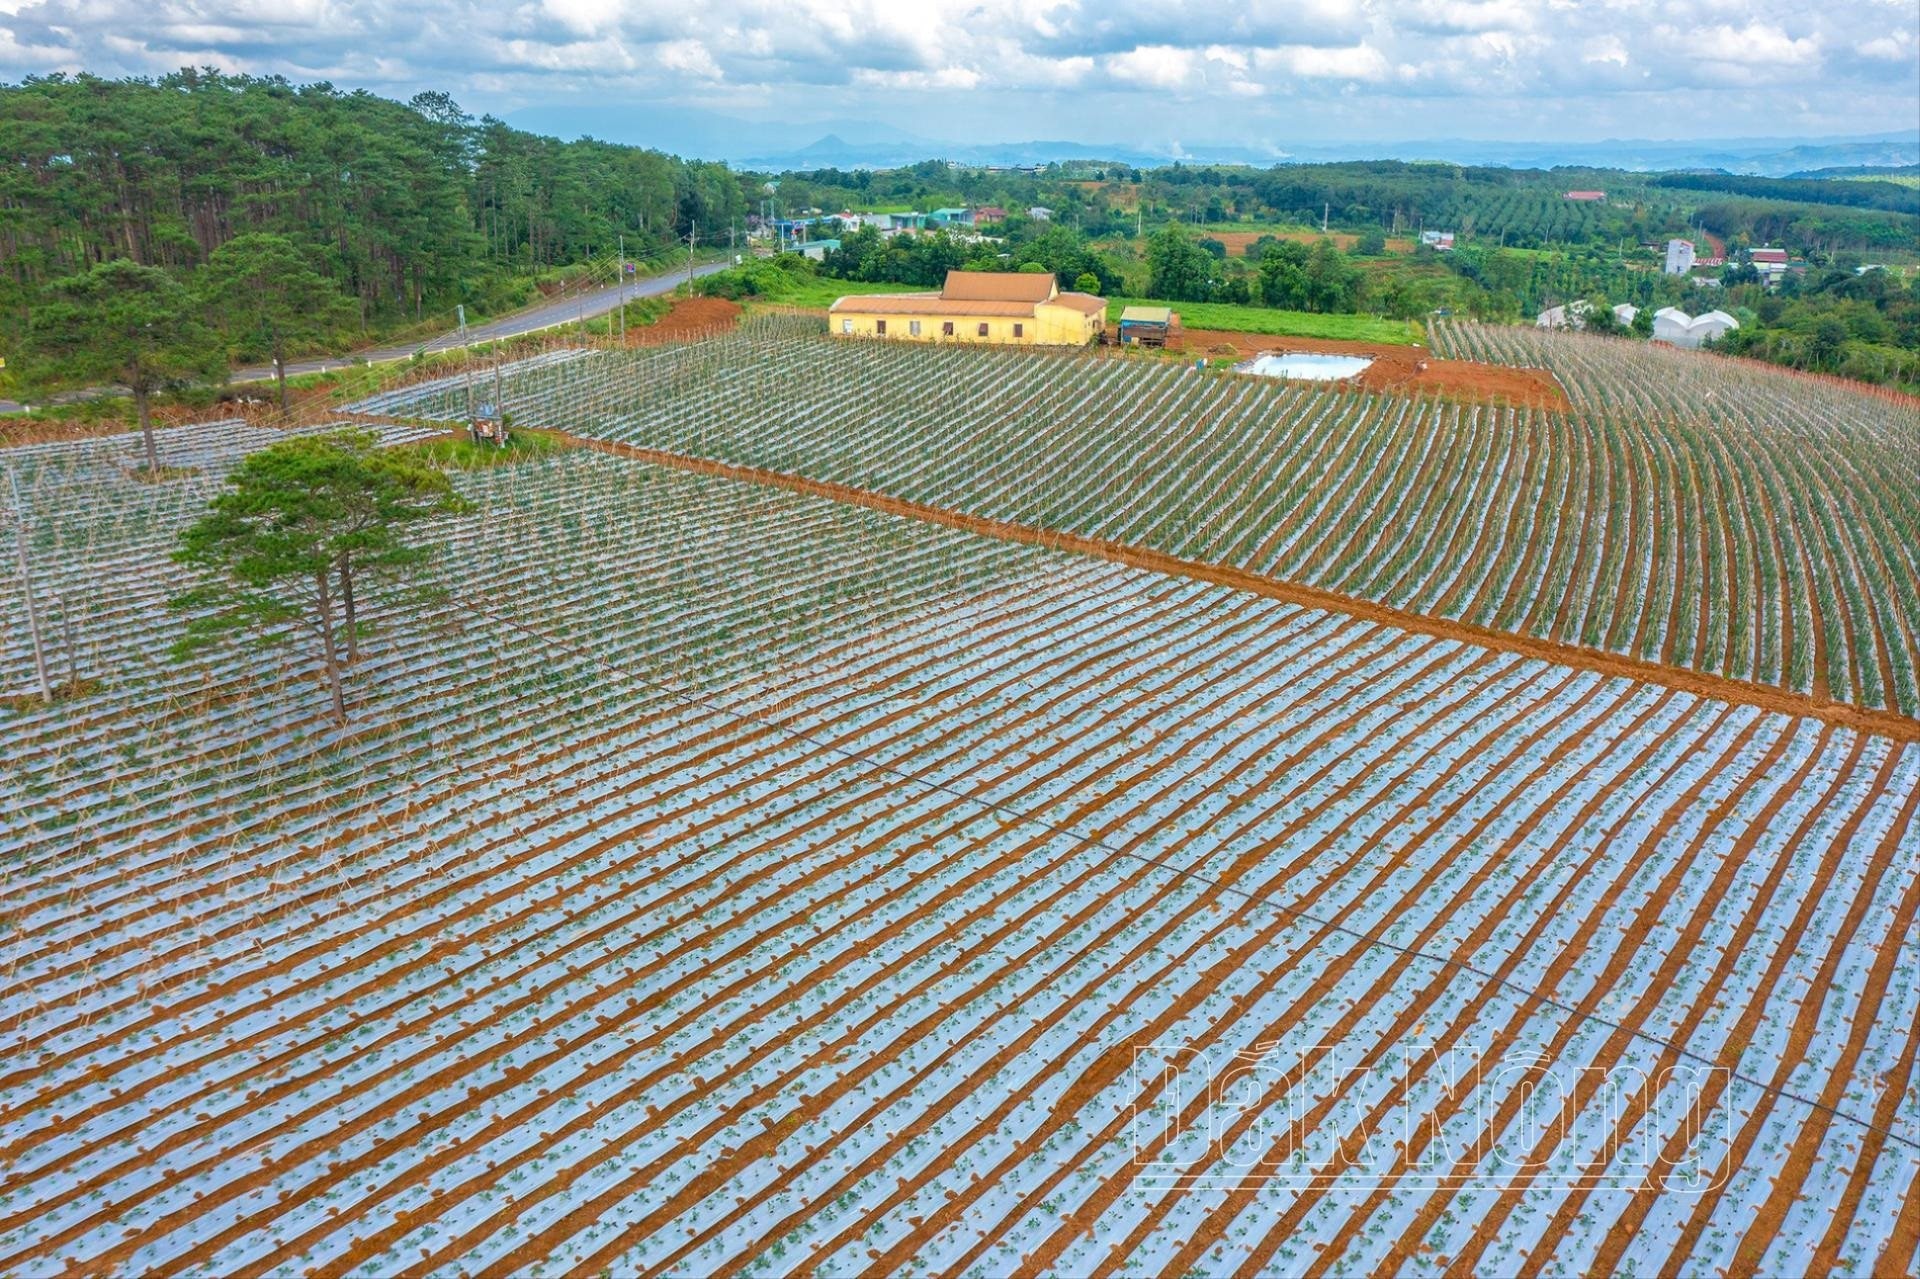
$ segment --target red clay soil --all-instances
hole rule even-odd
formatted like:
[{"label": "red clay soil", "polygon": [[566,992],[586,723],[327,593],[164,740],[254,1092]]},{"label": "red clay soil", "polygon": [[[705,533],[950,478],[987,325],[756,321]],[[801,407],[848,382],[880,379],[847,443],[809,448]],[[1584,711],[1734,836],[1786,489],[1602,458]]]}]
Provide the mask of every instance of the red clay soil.
[{"label": "red clay soil", "polygon": [[667,342],[700,339],[736,327],[743,310],[737,303],[722,298],[700,297],[682,297],[676,299],[668,313],[655,323],[630,330],[626,342],[629,347],[658,345]]},{"label": "red clay soil", "polygon": [[1420,393],[1554,410],[1570,409],[1570,402],[1559,384],[1547,370],[1435,358],[1426,347],[1196,329],[1187,329],[1169,343],[1173,349],[1216,356],[1251,357],[1271,352],[1298,351],[1366,355],[1374,362],[1355,379],[1367,390]]},{"label": "red clay soil", "polygon": [[[1333,232],[1322,233],[1310,230],[1276,228],[1254,232],[1224,232],[1200,231],[1198,236],[1219,241],[1225,245],[1229,256],[1247,256],[1252,245],[1263,237],[1310,244],[1322,239],[1329,239],[1342,251],[1349,251],[1360,237],[1351,233]],[[1401,237],[1386,239],[1386,250],[1391,253],[1411,253],[1414,249],[1414,241]]]},{"label": "red clay soil", "polygon": [[[95,420],[40,419],[25,416],[0,420],[0,448],[38,443],[112,437],[137,431],[137,421],[130,401],[110,416]],[[223,418],[243,416],[241,404],[223,401],[210,407],[197,408],[180,405],[154,405],[151,411],[152,424],[157,428],[206,422]]]},{"label": "red clay soil", "polygon": [[1600,674],[1678,690],[1692,695],[1816,721],[1905,742],[1920,742],[1920,720],[1893,712],[1826,700],[1770,685],[1691,670],[1563,641],[1537,638],[1402,609],[1360,597],[1225,566],[1192,561],[1151,549],[958,512],[840,484],[554,431],[554,435],[585,448],[699,474],[720,476],[830,499],[1015,542],[1090,555],[1142,569],[1221,585],[1308,607],[1337,612],[1415,633],[1479,646]]}]

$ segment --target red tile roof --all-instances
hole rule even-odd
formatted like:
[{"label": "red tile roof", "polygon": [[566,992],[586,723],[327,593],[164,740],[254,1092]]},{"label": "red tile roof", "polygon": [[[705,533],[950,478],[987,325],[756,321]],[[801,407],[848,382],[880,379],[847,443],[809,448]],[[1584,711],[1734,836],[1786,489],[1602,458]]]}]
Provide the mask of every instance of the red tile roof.
[{"label": "red tile roof", "polygon": [[974,301],[943,298],[937,294],[921,293],[917,294],[872,294],[843,296],[834,302],[829,311],[837,313],[870,314],[944,315],[977,317],[1033,318],[1039,302]]},{"label": "red tile roof", "polygon": [[1051,300],[1056,303],[1082,312],[1089,315],[1102,314],[1106,311],[1105,299],[1089,294],[1069,291],[1063,291]]},{"label": "red tile roof", "polygon": [[973,272],[954,270],[948,272],[940,297],[952,301],[1024,302],[1032,304],[1047,300],[1053,295],[1057,286],[1051,273]]}]

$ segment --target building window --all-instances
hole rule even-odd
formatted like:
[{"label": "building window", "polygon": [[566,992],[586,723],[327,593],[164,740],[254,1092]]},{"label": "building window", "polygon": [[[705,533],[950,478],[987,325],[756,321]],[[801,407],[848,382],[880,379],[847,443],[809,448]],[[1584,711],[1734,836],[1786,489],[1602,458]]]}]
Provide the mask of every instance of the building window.
[{"label": "building window", "polygon": [[853,321],[849,318],[843,318],[842,323],[842,334],[851,334],[854,330]]},{"label": "building window", "polygon": [[875,331],[877,335],[885,335],[887,330],[887,322],[884,320],[876,320]]},{"label": "building window", "polygon": [[1023,324],[1016,322],[1013,326],[1013,337],[1018,338],[1023,337],[1024,328]]},{"label": "building window", "polygon": [[955,323],[950,322],[943,322],[942,329],[943,336],[952,337],[955,332]]},{"label": "building window", "polygon": [[919,336],[921,333],[921,321],[914,320],[910,322],[910,336]]},{"label": "building window", "polygon": [[983,338],[988,336],[989,332],[989,325],[982,321],[978,326],[978,336]]}]

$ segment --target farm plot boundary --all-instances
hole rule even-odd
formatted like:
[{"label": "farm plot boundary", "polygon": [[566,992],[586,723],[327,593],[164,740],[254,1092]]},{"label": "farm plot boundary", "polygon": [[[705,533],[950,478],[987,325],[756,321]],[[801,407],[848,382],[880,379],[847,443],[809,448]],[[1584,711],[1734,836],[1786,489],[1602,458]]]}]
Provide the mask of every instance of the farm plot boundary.
[{"label": "farm plot boundary", "polygon": [[951,510],[833,482],[554,431],[579,447],[701,475],[722,477],[820,497],[1020,543],[1086,554],[1134,567],[1213,583],[1308,607],[1333,610],[1427,636],[1461,642],[1609,676],[1631,679],[1696,695],[1909,742],[1920,742],[1920,719],[1814,697],[1771,686],[1675,667],[1628,656],[1427,615],[1310,585],[1174,556],[1160,551]]},{"label": "farm plot boundary", "polygon": [[[671,452],[826,480],[972,514],[1127,544],[1297,582],[1411,611],[1920,719],[1920,597],[1912,446],[1920,421],[1887,404],[1837,393],[1813,397],[1748,374],[1663,391],[1603,342],[1600,365],[1568,386],[1583,407],[1570,415],[1281,386],[1258,379],[1197,377],[1154,361],[841,343],[762,324],[721,340],[532,371],[502,384],[514,420]],[[445,422],[460,420],[462,398],[428,391],[395,411]]]}]

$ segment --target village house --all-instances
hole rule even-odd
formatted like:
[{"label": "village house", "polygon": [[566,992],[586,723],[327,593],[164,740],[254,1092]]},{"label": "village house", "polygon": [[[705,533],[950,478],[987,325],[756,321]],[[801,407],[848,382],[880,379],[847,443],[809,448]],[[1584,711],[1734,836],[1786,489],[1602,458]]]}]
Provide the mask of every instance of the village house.
[{"label": "village house", "polygon": [[1085,345],[1098,339],[1105,329],[1105,300],[1088,294],[1059,290],[1053,274],[949,271],[941,292],[853,295],[838,298],[830,310],[831,331],[837,336],[890,338],[903,340],[1070,346]]},{"label": "village house", "polygon": [[1789,258],[1786,249],[1766,247],[1750,249],[1748,256],[1750,264],[1758,274],[1762,282],[1770,288],[1776,287],[1789,270]]}]

